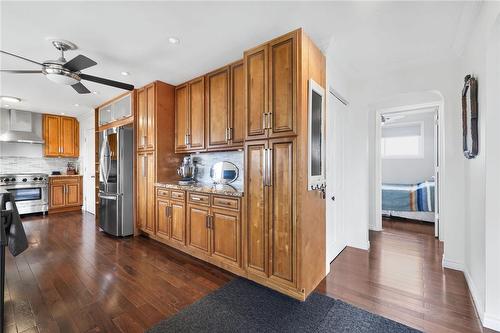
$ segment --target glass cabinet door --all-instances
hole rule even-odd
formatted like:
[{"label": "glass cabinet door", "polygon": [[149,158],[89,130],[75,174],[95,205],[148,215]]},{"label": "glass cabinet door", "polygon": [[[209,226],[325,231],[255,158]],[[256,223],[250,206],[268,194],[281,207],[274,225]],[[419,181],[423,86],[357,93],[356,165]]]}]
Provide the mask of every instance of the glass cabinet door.
[{"label": "glass cabinet door", "polygon": [[311,190],[320,189],[325,186],[326,181],[325,162],[325,135],[324,131],[325,117],[325,109],[324,105],[325,95],[325,89],[312,80],[309,80],[309,89],[308,124],[308,133],[309,131],[308,140],[308,189]]},{"label": "glass cabinet door", "polygon": [[100,126],[119,120],[123,119],[132,115],[132,99],[131,94],[127,94],[127,95],[114,102],[99,109],[99,126]]}]

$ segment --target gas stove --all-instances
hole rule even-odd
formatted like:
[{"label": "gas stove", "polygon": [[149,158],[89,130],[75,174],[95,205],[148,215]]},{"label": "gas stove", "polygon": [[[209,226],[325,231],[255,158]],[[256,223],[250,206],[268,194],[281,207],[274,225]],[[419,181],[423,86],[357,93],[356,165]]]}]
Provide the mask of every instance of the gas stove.
[{"label": "gas stove", "polygon": [[48,175],[40,173],[23,173],[21,174],[0,174],[0,187],[13,194],[16,202],[16,205],[20,214],[24,214],[41,212],[44,213],[48,211]]}]

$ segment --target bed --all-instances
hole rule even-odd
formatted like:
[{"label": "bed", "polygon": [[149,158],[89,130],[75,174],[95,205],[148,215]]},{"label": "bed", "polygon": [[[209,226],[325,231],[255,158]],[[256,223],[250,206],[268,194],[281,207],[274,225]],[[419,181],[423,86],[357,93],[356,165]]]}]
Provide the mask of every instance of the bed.
[{"label": "bed", "polygon": [[435,183],[432,181],[426,181],[418,184],[382,184],[382,214],[385,216],[393,216],[435,223]]}]

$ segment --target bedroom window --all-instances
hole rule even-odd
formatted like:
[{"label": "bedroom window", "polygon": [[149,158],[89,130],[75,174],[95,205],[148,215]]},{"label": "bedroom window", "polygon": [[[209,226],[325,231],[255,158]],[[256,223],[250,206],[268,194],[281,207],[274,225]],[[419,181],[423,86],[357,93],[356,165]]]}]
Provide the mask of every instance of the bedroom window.
[{"label": "bedroom window", "polygon": [[416,159],[425,157],[423,149],[424,144],[423,139],[423,122],[418,122],[416,123],[387,124],[382,127],[381,154],[384,159]]}]

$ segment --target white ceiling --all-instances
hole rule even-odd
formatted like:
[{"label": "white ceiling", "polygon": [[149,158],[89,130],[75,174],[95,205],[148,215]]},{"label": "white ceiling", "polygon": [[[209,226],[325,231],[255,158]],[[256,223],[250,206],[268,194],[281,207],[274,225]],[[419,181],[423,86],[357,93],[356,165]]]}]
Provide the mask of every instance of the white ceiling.
[{"label": "white ceiling", "polygon": [[[81,53],[96,61],[98,65],[83,71],[88,74],[131,83],[138,87],[155,80],[161,80],[175,85],[240,58],[243,51],[264,41],[302,26],[322,50],[337,53],[335,58],[356,75],[370,75],[404,66],[457,56],[463,47],[468,33],[463,24],[471,24],[477,3],[451,2],[278,2],[271,3],[247,2],[45,2],[0,2],[0,49],[39,61],[58,58],[58,53],[46,38],[62,38],[74,42],[80,49],[65,54],[68,60]],[[40,74],[19,75],[3,74],[0,79],[0,95],[13,95],[24,99],[15,108],[39,112],[77,114],[87,113],[95,106],[121,93],[121,90],[89,82],[83,82],[91,90],[100,94],[78,95],[71,87],[58,85],[49,81]],[[36,65],[3,55],[0,59],[0,69],[38,69]],[[167,42],[169,36],[175,36],[181,39],[180,45],[172,45]],[[123,77],[121,71],[129,71],[131,76]]]}]

